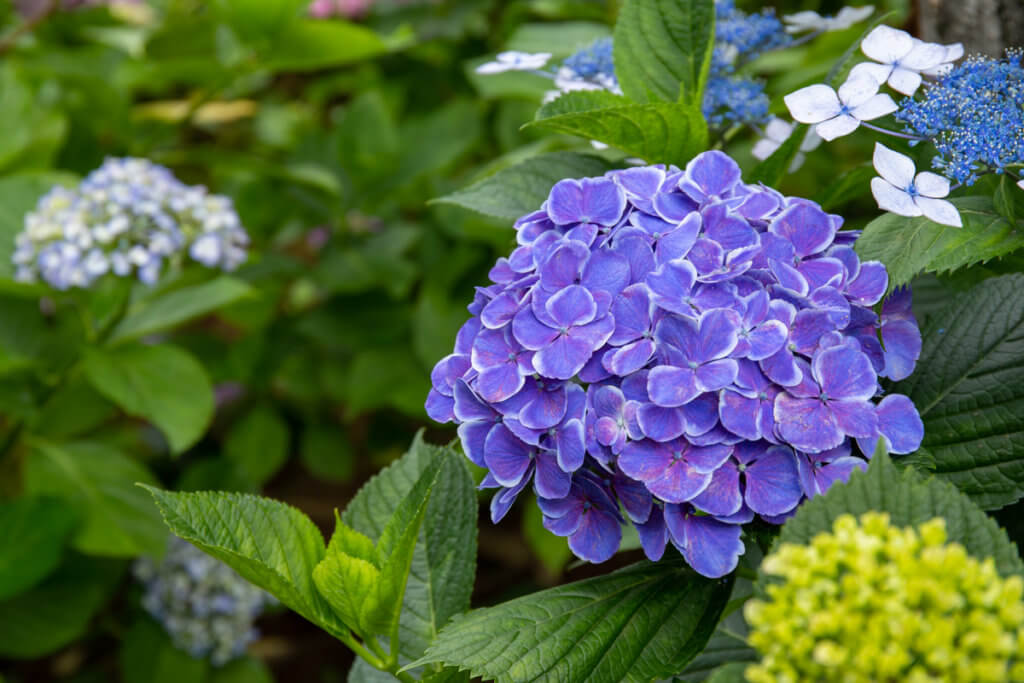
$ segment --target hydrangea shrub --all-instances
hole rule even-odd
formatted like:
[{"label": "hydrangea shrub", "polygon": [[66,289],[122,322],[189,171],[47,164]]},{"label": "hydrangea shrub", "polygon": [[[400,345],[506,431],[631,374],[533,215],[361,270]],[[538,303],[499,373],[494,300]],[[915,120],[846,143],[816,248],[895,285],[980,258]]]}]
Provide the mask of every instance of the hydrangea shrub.
[{"label": "hydrangea shrub", "polygon": [[906,291],[886,301],[880,318],[873,309],[887,291],[887,275],[880,262],[861,262],[851,247],[858,233],[840,230],[843,220],[808,201],[742,182],[739,166],[722,152],[705,152],[682,169],[651,166],[612,171],[600,178],[566,179],[556,184],[541,209],[516,221],[518,247],[491,270],[491,284],[478,290],[453,352],[436,364],[426,408],[434,420],[456,422],[466,456],[489,472],[481,486],[499,488],[491,503],[492,521],[500,521],[521,491],[532,483],[548,530],[569,538],[570,547],[580,558],[601,563],[617,551],[626,518],[637,527],[647,557],[659,559],[670,540],[700,574],[719,577],[732,571],[744,549],[740,526],[756,518],[781,523],[798,505],[864,464],[881,437],[893,453],[912,453],[922,440],[922,424],[912,403],[902,394],[882,395],[878,378],[904,379],[912,370],[922,344]]}]

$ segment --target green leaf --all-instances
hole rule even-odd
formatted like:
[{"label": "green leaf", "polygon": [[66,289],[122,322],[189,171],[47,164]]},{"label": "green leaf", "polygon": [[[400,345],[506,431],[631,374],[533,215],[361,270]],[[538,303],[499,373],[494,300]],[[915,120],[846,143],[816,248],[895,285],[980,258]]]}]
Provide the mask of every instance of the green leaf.
[{"label": "green leaf", "polygon": [[842,514],[860,515],[869,511],[887,512],[894,527],[915,526],[936,517],[944,517],[949,541],[961,543],[972,556],[981,559],[993,557],[998,571],[1004,575],[1024,575],[1024,563],[1003,529],[968,498],[949,483],[935,477],[926,478],[911,468],[899,469],[883,451],[875,454],[866,472],[856,470],[847,483],[837,482],[825,494],[804,502],[793,517],[784,524],[775,544],[787,543],[807,544],[818,533],[831,530],[834,520]]},{"label": "green leaf", "polygon": [[347,628],[337,620],[326,601],[317,592],[313,583],[313,569],[324,558],[326,550],[322,535],[310,519],[300,511],[281,502],[246,494],[205,492],[177,493],[146,487],[153,496],[167,524],[174,533],[230,566],[243,577],[277,597],[282,603],[332,635],[347,634]]},{"label": "green leaf", "polygon": [[748,665],[741,662],[731,662],[723,665],[715,669],[707,679],[707,683],[743,683],[747,680],[745,676],[745,671]]},{"label": "green leaf", "polygon": [[208,679],[210,671],[209,661],[205,658],[194,657],[185,651],[175,647],[164,628],[148,617],[140,617],[128,630],[122,642],[119,659],[122,681],[145,681],[149,683],[202,683]]},{"label": "green leaf", "polygon": [[430,201],[452,204],[490,216],[511,221],[538,209],[547,198],[552,186],[562,179],[603,175],[611,166],[597,156],[565,152],[554,152],[537,156],[504,169],[451,194]]},{"label": "green leaf", "polygon": [[357,354],[352,363],[348,377],[346,414],[353,416],[384,406],[391,406],[409,415],[420,417],[423,412],[423,401],[429,389],[429,373],[417,361],[411,349],[406,346],[365,350]]},{"label": "green leaf", "polygon": [[22,659],[35,659],[51,653],[67,645],[85,634],[94,615],[106,602],[121,578],[124,564],[110,560],[85,557],[72,557],[58,570],[38,586],[0,603],[0,656]]},{"label": "green leaf", "polygon": [[595,683],[626,681],[646,681],[675,674],[701,651],[713,631],[731,591],[732,580],[712,580],[697,575],[680,560],[664,560],[657,563],[643,562],[606,575],[534,593],[493,607],[474,610],[455,618],[417,664],[440,662],[471,671],[472,675],[504,683],[528,680],[584,681]]},{"label": "green leaf", "polygon": [[1009,174],[1003,174],[993,197],[994,207],[997,213],[1012,223],[1019,223],[1024,217],[1024,193]]},{"label": "green leaf", "polygon": [[616,75],[625,95],[636,102],[644,103],[653,101],[682,102],[700,105],[709,69],[715,34],[715,12],[713,0],[624,0],[614,31],[614,58]]},{"label": "green leaf", "polygon": [[224,456],[237,465],[238,469],[258,488],[265,484],[288,460],[289,434],[287,423],[270,405],[258,405],[233,424],[224,441]]},{"label": "green leaf", "polygon": [[661,102],[634,104],[625,98],[608,93],[584,91],[566,93],[538,109],[536,120],[526,125],[545,128],[602,142],[650,162],[683,165],[707,147],[708,139],[707,126],[699,107],[691,103]]},{"label": "green leaf", "polygon": [[232,661],[219,668],[214,669],[208,683],[274,683],[274,679],[269,667],[260,660],[253,657],[243,657]]},{"label": "green leaf", "polygon": [[543,526],[543,514],[533,500],[522,507],[523,511],[522,531],[524,539],[531,550],[536,560],[540,561],[549,574],[554,577],[560,576],[571,558],[572,553],[565,538],[554,535]]},{"label": "green leaf", "polygon": [[1024,275],[1017,274],[987,279],[966,292],[956,295],[943,310],[931,316],[923,332],[923,347],[918,363],[919,370],[894,388],[910,397],[917,407],[926,428],[921,450],[932,458],[935,474],[955,485],[985,509],[997,508],[1024,498],[1024,300],[1021,296]]},{"label": "green leaf", "polygon": [[0,600],[4,600],[33,586],[50,574],[58,565],[63,553],[64,543],[73,530],[77,517],[76,512],[57,498],[27,497],[0,503]]},{"label": "green leaf", "polygon": [[827,185],[814,196],[814,200],[826,211],[831,211],[869,192],[870,179],[877,174],[871,162],[864,162],[843,173]]},{"label": "green leaf", "polygon": [[[717,671],[736,663],[757,661],[757,653],[743,640],[720,630],[716,630],[703,650],[675,680],[684,683],[697,683],[708,680]],[[739,666],[747,667],[745,663]],[[740,676],[739,681],[745,680]]]},{"label": "green leaf", "polygon": [[402,458],[383,470],[363,486],[342,513],[342,522],[372,539],[381,538],[393,512],[407,496],[428,466],[438,458],[442,463],[432,492],[414,552],[399,625],[400,651],[405,660],[420,657],[450,618],[468,609],[475,571],[477,502],[475,489],[463,456],[449,449],[424,444],[420,434]]},{"label": "green leaf", "polygon": [[109,445],[97,442],[50,443],[33,439],[32,449],[25,464],[25,489],[32,494],[57,496],[81,513],[82,523],[73,535],[72,544],[77,549],[87,554],[128,557],[143,554],[161,555],[166,544],[166,532],[148,497],[133,485],[137,482],[156,484],[155,478],[145,467]]},{"label": "green leaf", "polygon": [[170,329],[180,324],[209,313],[253,294],[252,288],[240,280],[227,276],[220,276],[213,280],[197,285],[181,288],[162,295],[152,300],[144,300],[141,305],[129,310],[128,314],[114,330],[109,340],[110,344],[137,339],[143,336]]},{"label": "green leaf", "polygon": [[213,415],[214,404],[212,387],[203,368],[191,354],[171,345],[148,346],[136,345],[110,350],[88,350],[84,358],[83,370],[90,383],[103,395],[120,406],[128,414],[146,419],[158,427],[166,437],[173,453],[180,453],[196,442],[203,434]]},{"label": "green leaf", "polygon": [[879,260],[885,264],[889,273],[889,288],[895,288],[907,283],[916,275],[923,272],[936,273],[951,272],[963,267],[999,257],[1024,247],[1024,223],[1013,224],[997,213],[990,197],[970,196],[950,200],[959,211],[963,221],[963,228],[941,225],[923,217],[909,218],[887,213],[869,223],[854,246],[862,260]]},{"label": "green leaf", "polygon": [[314,424],[306,426],[301,438],[300,457],[304,466],[316,477],[334,482],[346,482],[351,480],[354,474],[355,458],[350,443],[336,426],[319,426]]},{"label": "green leaf", "polygon": [[371,30],[362,26],[333,19],[329,21],[303,18],[289,22],[277,37],[264,59],[264,65],[271,69],[293,71],[318,69],[352,63],[382,54],[393,47]]},{"label": "green leaf", "polygon": [[569,57],[578,50],[588,46],[598,39],[610,37],[611,31],[606,24],[588,21],[564,21],[560,22],[528,23],[518,26],[506,42],[503,49],[533,53],[547,52],[556,57]]}]

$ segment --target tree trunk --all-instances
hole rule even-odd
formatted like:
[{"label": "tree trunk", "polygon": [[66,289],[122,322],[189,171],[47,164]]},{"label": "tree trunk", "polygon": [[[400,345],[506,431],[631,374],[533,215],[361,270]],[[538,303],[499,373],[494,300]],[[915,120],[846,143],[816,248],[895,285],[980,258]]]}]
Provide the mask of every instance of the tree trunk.
[{"label": "tree trunk", "polygon": [[992,56],[1001,56],[1007,47],[1024,47],[1024,0],[918,0],[917,4],[920,39],[931,42],[950,43],[963,42],[967,55],[980,53]]}]

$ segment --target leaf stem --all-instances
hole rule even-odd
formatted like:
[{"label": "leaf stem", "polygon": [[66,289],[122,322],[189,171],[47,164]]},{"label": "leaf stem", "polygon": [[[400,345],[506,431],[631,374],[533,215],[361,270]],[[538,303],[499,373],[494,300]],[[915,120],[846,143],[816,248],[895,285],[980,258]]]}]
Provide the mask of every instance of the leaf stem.
[{"label": "leaf stem", "polygon": [[914,141],[925,141],[928,139],[926,138],[891,130],[877,126],[876,126],[865,121],[860,121],[860,125],[872,130],[896,137]]}]

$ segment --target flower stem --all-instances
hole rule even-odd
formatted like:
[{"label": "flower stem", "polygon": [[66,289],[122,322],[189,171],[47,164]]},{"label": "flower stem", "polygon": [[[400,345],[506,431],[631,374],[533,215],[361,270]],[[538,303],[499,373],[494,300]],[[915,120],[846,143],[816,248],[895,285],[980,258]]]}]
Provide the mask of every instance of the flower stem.
[{"label": "flower stem", "polygon": [[866,128],[892,136],[915,141],[925,141],[928,139],[925,138],[887,129],[871,124],[865,121],[861,121],[860,124]]}]

